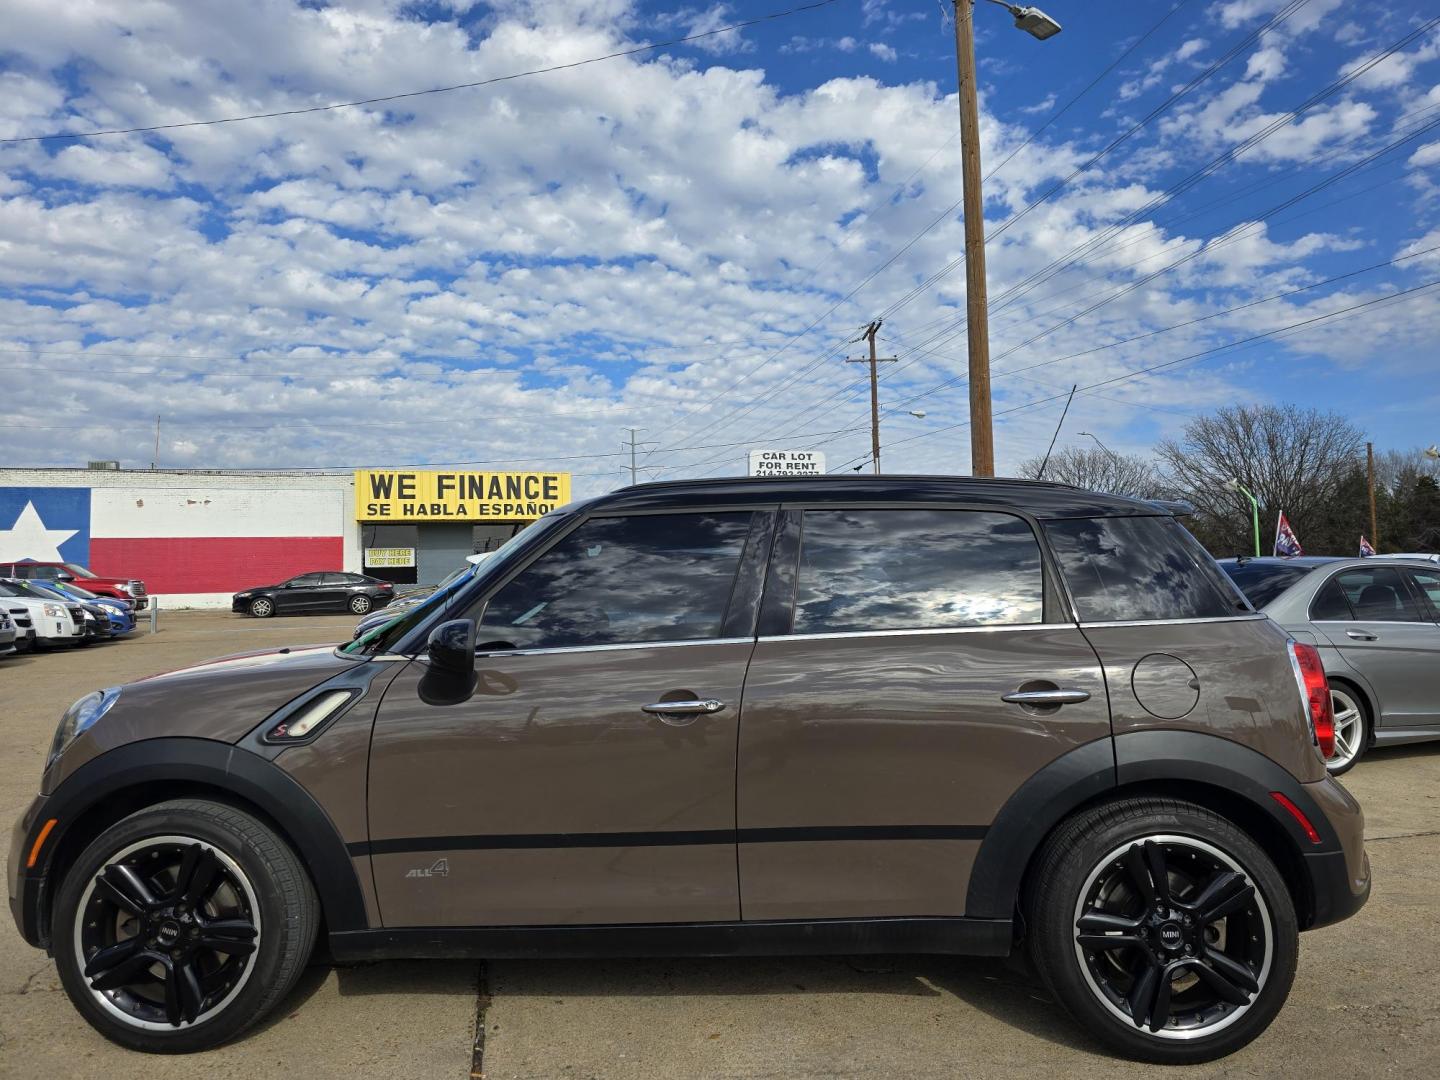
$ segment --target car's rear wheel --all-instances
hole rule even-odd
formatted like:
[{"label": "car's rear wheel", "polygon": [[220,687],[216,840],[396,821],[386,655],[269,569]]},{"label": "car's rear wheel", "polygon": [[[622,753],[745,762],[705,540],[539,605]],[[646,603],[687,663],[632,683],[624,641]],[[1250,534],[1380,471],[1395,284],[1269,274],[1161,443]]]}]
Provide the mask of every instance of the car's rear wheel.
[{"label": "car's rear wheel", "polygon": [[249,613],[253,616],[259,618],[267,618],[273,616],[276,612],[274,601],[266,597],[252,599],[249,605]]},{"label": "car's rear wheel", "polygon": [[1331,775],[1338,776],[1350,770],[1361,758],[1367,749],[1370,732],[1369,714],[1365,703],[1358,693],[1347,686],[1332,682],[1331,687],[1332,708],[1334,713],[1335,745],[1334,755],[1325,763]]},{"label": "car's rear wheel", "polygon": [[1228,821],[1197,805],[1160,798],[1141,798],[1103,805],[1077,815],[1053,833],[1033,870],[1029,902],[1030,951],[1042,979],[1077,1021],[1116,1051],[1141,1060],[1172,1064],[1199,1063],[1224,1056],[1247,1044],[1267,1028],[1288,996],[1298,957],[1298,927],[1291,897],[1274,865],[1257,844]]},{"label": "car's rear wheel", "polygon": [[63,986],[80,1013],[102,1034],[121,1045],[150,1052],[177,1053],[208,1049],[231,1039],[255,1023],[291,989],[313,947],[319,916],[314,890],[294,852],[264,824],[237,809],[207,801],[185,800],[160,804],[127,817],[100,835],[84,850],[61,881],[54,921],[54,951]]},{"label": "car's rear wheel", "polygon": [[373,603],[369,597],[364,595],[355,595],[350,600],[348,605],[351,612],[357,615],[364,615],[369,613],[373,607]]}]

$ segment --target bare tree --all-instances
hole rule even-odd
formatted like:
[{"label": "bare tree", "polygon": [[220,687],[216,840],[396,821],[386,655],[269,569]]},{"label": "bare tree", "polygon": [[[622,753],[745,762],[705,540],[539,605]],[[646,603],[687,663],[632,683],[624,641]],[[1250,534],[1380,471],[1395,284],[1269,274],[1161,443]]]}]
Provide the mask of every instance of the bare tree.
[{"label": "bare tree", "polygon": [[1287,406],[1229,407],[1186,424],[1183,438],[1162,442],[1157,450],[1176,493],[1196,506],[1192,529],[1218,555],[1251,550],[1251,505],[1233,485],[1237,481],[1253,492],[1261,505],[1263,550],[1267,551],[1277,514],[1283,510],[1309,553],[1348,553],[1357,541],[1364,518],[1363,479],[1358,480],[1361,498],[1356,497],[1357,471],[1363,447],[1363,434],[1340,415]]},{"label": "bare tree", "polygon": [[[1051,455],[1044,467],[1044,479],[1072,485],[1085,489],[1144,499],[1158,498],[1164,495],[1164,485],[1158,471],[1150,460],[1137,455],[1121,455],[1096,447],[1073,447]],[[1020,476],[1032,479],[1039,478],[1044,459],[1037,457],[1023,462],[1020,467]]]}]

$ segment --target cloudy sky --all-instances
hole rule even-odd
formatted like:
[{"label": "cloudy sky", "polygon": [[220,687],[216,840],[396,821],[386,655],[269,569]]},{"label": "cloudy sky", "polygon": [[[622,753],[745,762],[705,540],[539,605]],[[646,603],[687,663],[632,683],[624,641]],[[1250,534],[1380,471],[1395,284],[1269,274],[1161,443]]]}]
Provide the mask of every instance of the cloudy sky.
[{"label": "cloudy sky", "polygon": [[[619,483],[626,428],[639,427],[645,476],[684,477],[740,472],[749,446],[820,448],[836,470],[868,460],[868,396],[852,337],[882,317],[886,471],[968,471],[962,235],[952,23],[940,0],[846,0],[660,49],[471,88],[297,115],[68,139],[32,138],[279,112],[487,80],[688,37],[786,10],[787,0],[675,5],[647,0],[355,1],[7,0],[0,72],[0,463],[72,466],[97,457],[148,467],[159,415],[161,466],[304,468],[462,462],[574,470],[582,495]],[[1430,0],[1358,5],[1332,0],[1046,0],[1065,32],[1043,44],[1014,29],[1004,9],[981,2],[978,24],[998,466],[1003,473],[1045,447],[1072,384],[1081,386],[1059,441],[1143,450],[1197,413],[1231,402],[1289,402],[1342,411],[1386,448],[1440,440],[1440,287],[1407,293],[1440,278],[1440,44]]]}]

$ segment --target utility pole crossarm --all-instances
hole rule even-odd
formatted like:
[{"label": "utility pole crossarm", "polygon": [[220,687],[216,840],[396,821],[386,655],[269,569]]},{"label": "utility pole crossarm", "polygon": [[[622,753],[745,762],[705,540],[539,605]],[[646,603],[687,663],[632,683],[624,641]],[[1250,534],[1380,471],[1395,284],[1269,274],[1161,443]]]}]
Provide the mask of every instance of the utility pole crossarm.
[{"label": "utility pole crossarm", "polygon": [[875,320],[868,325],[862,337],[869,342],[869,358],[848,358],[847,363],[869,363],[869,371],[871,406],[872,452],[873,472],[878,475],[881,471],[880,464],[879,410],[878,395],[878,364],[884,362],[894,362],[899,358],[893,357],[877,357],[876,335],[881,325],[881,320]]}]

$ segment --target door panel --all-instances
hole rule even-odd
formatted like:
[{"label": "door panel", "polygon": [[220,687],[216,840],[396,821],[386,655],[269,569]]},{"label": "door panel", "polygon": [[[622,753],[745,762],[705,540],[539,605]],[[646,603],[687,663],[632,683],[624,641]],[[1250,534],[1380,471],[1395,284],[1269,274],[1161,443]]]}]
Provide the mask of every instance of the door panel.
[{"label": "door panel", "polygon": [[[1414,570],[1377,565],[1341,572],[1333,580],[1353,618],[1317,620],[1313,625],[1336,649],[1345,661],[1367,681],[1377,698],[1378,727],[1429,726],[1440,722],[1440,627],[1432,621],[1426,593]],[[1334,586],[1326,586],[1332,596]],[[1322,614],[1339,614],[1328,610]]]},{"label": "door panel", "polygon": [[[1111,733],[1106,694],[1096,655],[1076,627],[1036,626],[760,639],[747,677],[738,769],[737,797],[743,913],[746,919],[962,915],[970,868],[988,825],[1021,782],[1065,751]],[[1000,699],[1031,684],[1086,690],[1089,700],[1042,711]]]},{"label": "door panel", "polygon": [[[416,687],[425,661],[415,661],[393,682],[379,711],[371,756],[369,799],[371,846],[379,907],[386,926],[565,924],[731,920],[739,917],[734,837],[734,770],[742,683],[753,640],[495,653],[478,657],[479,681],[475,697],[460,706],[432,707],[420,701]],[[675,726],[641,706],[684,697],[715,698],[724,709]]]}]

